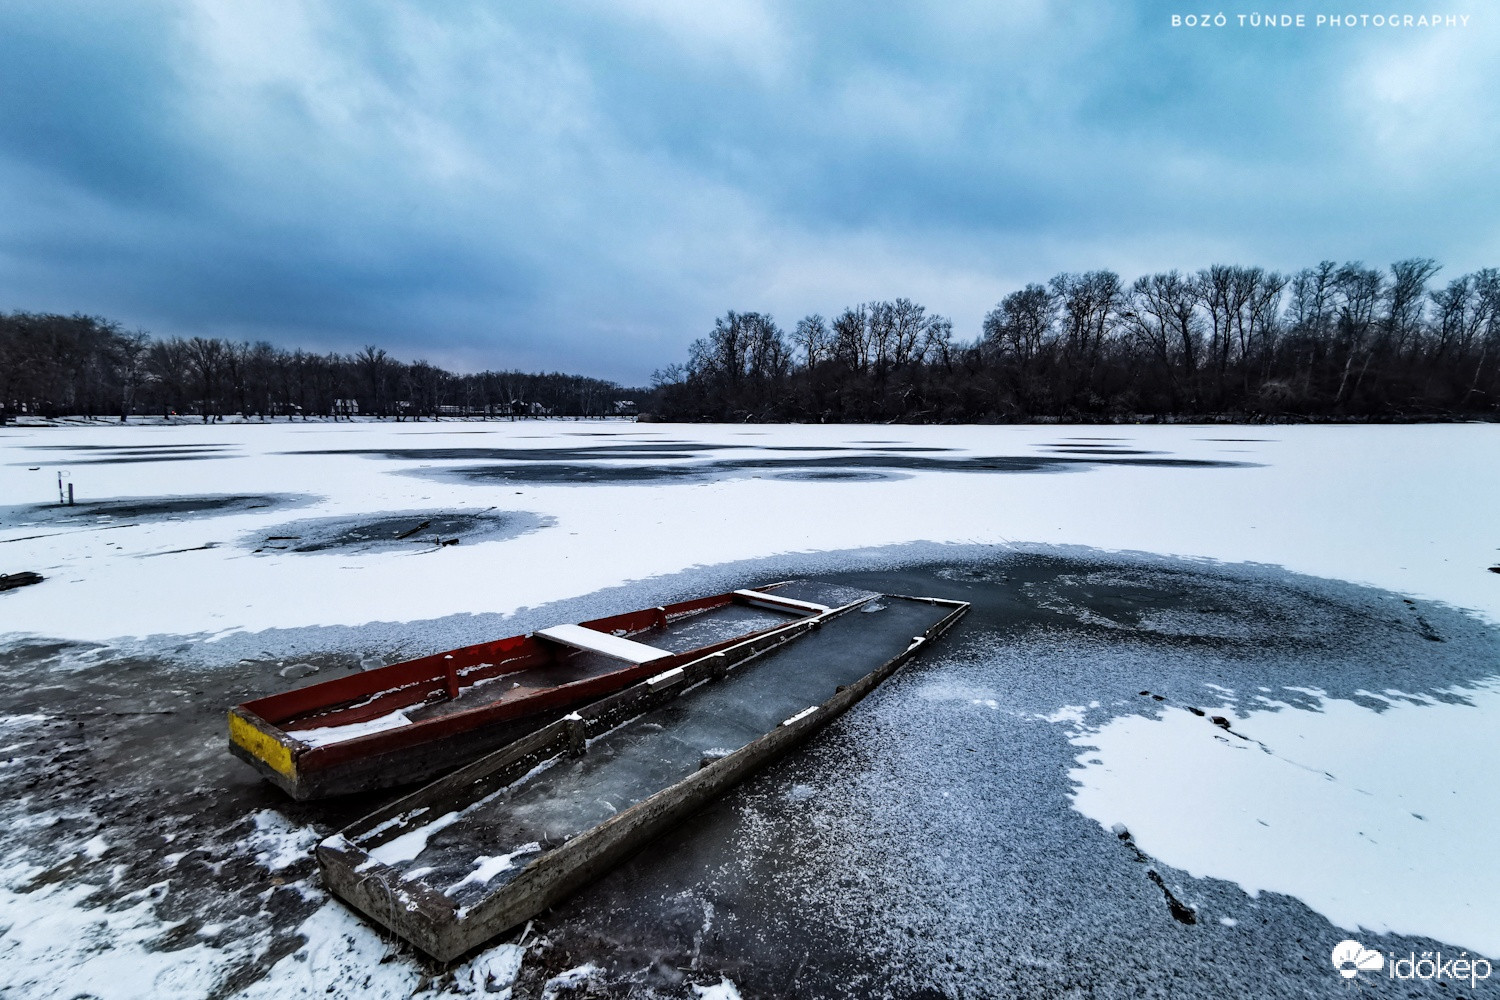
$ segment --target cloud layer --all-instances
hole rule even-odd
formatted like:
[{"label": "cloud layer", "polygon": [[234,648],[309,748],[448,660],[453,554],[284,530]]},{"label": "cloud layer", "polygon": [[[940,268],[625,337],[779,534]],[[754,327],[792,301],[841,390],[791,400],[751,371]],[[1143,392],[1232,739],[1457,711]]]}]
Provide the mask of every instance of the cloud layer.
[{"label": "cloud layer", "polygon": [[1438,256],[1452,273],[1500,262],[1500,197],[1494,185],[1500,34],[1479,9],[1458,29],[1173,29],[1161,4],[1027,0],[1001,4],[910,3],[861,7],[747,0],[408,5],[272,0],[259,4],[13,0],[0,7],[0,308],[97,312],[162,333],[223,335],[344,350],[369,341],[459,367],[563,368],[640,383],[729,308],[769,310],[784,322],[873,297],[909,296],[954,317],[958,334],[972,337],[984,311],[1009,289],[1059,270],[1109,266],[1126,273],[1231,260],[1290,268],[1331,256],[1380,263],[1415,254]]}]

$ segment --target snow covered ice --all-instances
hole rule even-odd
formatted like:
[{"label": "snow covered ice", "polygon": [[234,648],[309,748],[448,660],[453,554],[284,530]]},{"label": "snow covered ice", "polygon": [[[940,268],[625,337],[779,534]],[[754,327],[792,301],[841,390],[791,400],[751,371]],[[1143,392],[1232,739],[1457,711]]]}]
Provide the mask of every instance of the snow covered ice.
[{"label": "snow covered ice", "polygon": [[1269,890],[1296,896],[1343,929],[1427,934],[1486,955],[1500,955],[1500,867],[1486,863],[1495,835],[1496,816],[1488,791],[1500,769],[1495,723],[1500,717],[1500,676],[1473,688],[1447,691],[1454,701],[1371,692],[1363,703],[1319,696],[1315,710],[1297,709],[1262,694],[1239,706],[1208,707],[1207,715],[1223,714],[1233,724],[1227,733],[1186,709],[1170,707],[1157,720],[1130,714],[1080,732],[1071,742],[1085,749],[1074,777],[1076,808],[1107,826],[1122,822],[1143,850],[1197,877],[1231,879],[1253,894]]},{"label": "snow covered ice", "polygon": [[[4,614],[10,630],[83,640],[429,619],[460,612],[508,612],[693,567],[790,552],[835,551],[913,541],[1066,544],[1280,565],[1297,572],[1359,582],[1479,610],[1500,622],[1500,592],[1482,570],[1496,559],[1497,438],[1493,426],[1213,427],[742,427],[520,422],[510,423],[301,424],[128,427],[7,428],[0,432],[7,472],[0,486],[7,565],[42,572],[49,584],[9,594]],[[29,507],[56,503],[57,471],[68,471],[80,502],[124,497],[314,495],[298,518],[414,511],[414,526],[435,510],[515,512],[555,522],[501,543],[437,547],[421,536],[404,552],[250,551],[241,542],[286,522],[278,509],[182,512],[165,521],[111,516],[106,524],[66,525]],[[862,462],[895,478],[868,481],[789,479],[787,475]],[[212,457],[166,450],[161,461],[111,462],[112,449],[213,443]],[[571,454],[570,466],[596,471],[596,479],[566,480],[540,474]],[[965,461],[1004,458],[1029,471],[988,471]],[[615,469],[641,469],[664,474],[635,480],[610,476]]]},{"label": "snow covered ice", "polygon": [[[200,996],[211,982],[233,995],[412,994],[427,973],[323,894],[306,849],[352,816],[294,809],[223,758],[222,711],[250,690],[272,690],[371,664],[685,596],[807,572],[872,587],[881,572],[993,603],[794,761],[750,784],[670,844],[676,868],[649,854],[550,919],[547,968],[510,940],[439,976],[440,991],[569,995],[569,974],[613,990],[656,960],[621,944],[615,968],[581,942],[663,914],[651,941],[678,940],[704,965],[656,986],[664,996],[773,996],[771,973],[731,963],[736,924],[801,908],[861,947],[863,964],[800,983],[814,995],[878,996],[899,961],[929,970],[911,988],[959,984],[1018,996],[1029,972],[997,941],[1045,924],[1076,947],[1098,924],[1122,933],[1175,934],[1160,892],[1111,828],[1120,824],[1171,892],[1200,913],[1190,940],[1221,956],[1283,947],[1271,934],[1359,936],[1365,945],[1500,952],[1488,842],[1500,816],[1490,795],[1500,717],[1500,577],[1485,570],[1500,561],[1500,437],[1493,426],[793,427],[524,421],[0,428],[0,572],[39,571],[45,582],[0,595],[0,639],[13,672],[0,707],[0,780],[8,788],[0,846],[0,988],[19,996]],[[104,764],[140,786],[153,726],[174,727],[159,828],[117,828],[138,807],[106,807],[87,775]],[[1330,972],[1243,971],[1223,989],[1294,996]],[[709,891],[731,894],[775,873],[765,901],[720,913],[704,939],[695,901]],[[74,754],[68,794],[53,795],[35,780],[58,744]],[[1079,924],[1057,908],[1093,869],[1104,873]],[[1040,624],[1000,645],[991,630],[1019,608]],[[208,864],[242,892],[215,908],[205,902]],[[1015,884],[990,830],[1038,868]],[[679,896],[638,886],[685,870]],[[1031,943],[1034,966],[1061,976],[1049,945]],[[57,508],[57,472],[74,484],[77,508]],[[772,859],[801,843],[798,868]],[[160,460],[116,461],[128,449]],[[947,953],[931,942],[944,919]],[[878,904],[889,928],[866,924]]]}]

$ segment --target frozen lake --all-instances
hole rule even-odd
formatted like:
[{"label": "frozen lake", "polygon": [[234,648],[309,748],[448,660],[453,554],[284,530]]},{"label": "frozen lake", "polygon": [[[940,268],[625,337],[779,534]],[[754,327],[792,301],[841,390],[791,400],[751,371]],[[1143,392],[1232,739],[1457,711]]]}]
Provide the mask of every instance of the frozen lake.
[{"label": "frozen lake", "polygon": [[[745,996],[1027,996],[1079,983],[1129,993],[1300,995],[1341,985],[1327,955],[1346,936],[1382,951],[1500,953],[1500,882],[1485,859],[1498,811],[1483,789],[1500,767],[1494,736],[1500,719],[1500,557],[1500,430],[1486,425],[1359,427],[800,427],[517,422],[0,428],[0,572],[39,571],[45,582],[0,595],[5,806],[0,806],[0,983],[19,996],[325,995],[410,996],[424,981],[447,993],[512,985],[528,997],[565,970],[607,995],[689,996],[726,978]],[[223,751],[222,709],[260,693],[460,644],[792,575],[975,601],[972,618],[818,740],[548,916],[522,947],[499,945],[446,974],[392,946],[324,896],[307,853],[314,841],[373,802],[291,807]],[[59,472],[78,503],[57,506]]]},{"label": "frozen lake", "polygon": [[[1500,495],[1500,434],[1493,425],[1358,427],[1001,427],[733,426],[523,421],[499,423],[307,424],[1,429],[0,536],[7,565],[51,576],[48,587],[11,596],[4,614],[15,630],[80,639],[424,620],[457,613],[506,613],[694,567],[799,552],[830,552],[908,542],[1069,545],[1276,564],[1298,572],[1360,582],[1475,609],[1500,622],[1500,588],[1482,572],[1500,556],[1493,500]],[[307,553],[271,537],[307,533],[309,519],[324,518],[335,535],[351,514],[371,518],[406,511],[413,527],[443,512],[492,518],[492,530],[515,536],[503,546],[464,544],[462,527],[426,531],[403,553],[334,546]],[[83,508],[62,512],[32,507],[56,503],[58,471],[65,471]],[[154,513],[120,498],[198,498]],[[462,542],[438,553],[430,539],[440,534]]]}]

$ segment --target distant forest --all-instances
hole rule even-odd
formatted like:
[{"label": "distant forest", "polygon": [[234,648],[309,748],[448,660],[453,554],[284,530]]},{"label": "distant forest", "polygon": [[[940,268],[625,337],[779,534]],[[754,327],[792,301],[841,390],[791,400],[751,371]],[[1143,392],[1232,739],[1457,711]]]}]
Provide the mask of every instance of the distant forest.
[{"label": "distant forest", "polygon": [[767,314],[729,312],[691,348],[687,362],[657,371],[653,410],[668,420],[937,422],[1226,418],[1241,420],[1500,418],[1500,270],[1488,268],[1432,288],[1439,264],[1419,257],[1394,263],[1388,271],[1327,261],[1288,275],[1258,267],[1216,265],[1189,275],[1176,271],[1146,275],[1126,285],[1114,272],[1065,273],[1006,295],[985,318],[977,340],[955,341],[951,322],[904,298],[847,308],[831,320],[811,314],[786,333]]},{"label": "distant forest", "polygon": [[156,339],[99,317],[0,312],[0,423],[17,414],[111,416],[124,420],[131,415],[193,415],[206,423],[232,414],[262,418],[377,416],[400,420],[452,416],[605,416],[635,413],[633,400],[645,393],[599,379],[557,373],[530,374],[513,371],[458,375],[423,361],[402,363],[372,345],[353,355],[326,354],[206,337]]},{"label": "distant forest", "polygon": [[730,311],[690,348],[687,360],[659,370],[650,391],[577,375],[510,372],[455,374],[423,361],[402,363],[374,345],[347,356],[211,338],[155,338],[97,317],[0,312],[0,422],[14,414],[108,416],[192,414],[206,422],[234,414],[255,418],[374,416],[398,419],[451,416],[609,416],[636,413],[669,420],[856,422],[1002,422],[1041,419],[1096,421],[1212,418],[1254,420],[1500,418],[1500,269],[1487,268],[1433,288],[1438,263],[1416,257],[1379,269],[1327,261],[1291,274],[1232,264],[1146,275],[1127,285],[1112,271],[1065,273],[1007,294],[986,316],[976,340],[956,341],[950,321],[905,298],[852,306],[832,319],[807,315],[787,333],[766,313]]}]

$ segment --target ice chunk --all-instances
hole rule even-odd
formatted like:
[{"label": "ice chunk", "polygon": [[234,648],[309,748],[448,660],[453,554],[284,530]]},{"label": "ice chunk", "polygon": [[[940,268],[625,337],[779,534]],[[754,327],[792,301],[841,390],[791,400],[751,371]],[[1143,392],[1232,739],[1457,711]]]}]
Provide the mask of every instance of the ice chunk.
[{"label": "ice chunk", "polygon": [[434,834],[456,822],[462,814],[458,812],[450,812],[393,839],[386,843],[370,849],[369,854],[381,863],[392,866],[415,859],[426,847],[428,839]]},{"label": "ice chunk", "polygon": [[705,986],[693,984],[693,988],[699,1000],[741,1000],[741,995],[738,991],[736,985],[726,977],[721,977],[719,983]]},{"label": "ice chunk", "polygon": [[514,859],[520,856],[538,853],[542,850],[540,842],[530,842],[506,854],[495,856],[482,856],[475,859],[475,869],[462,879],[447,888],[446,893],[451,894],[471,883],[482,885],[486,884],[497,875],[516,867]]},{"label": "ice chunk", "polygon": [[288,734],[303,743],[312,746],[324,746],[409,725],[411,721],[401,709],[368,721],[337,726],[323,727],[292,731]]}]

